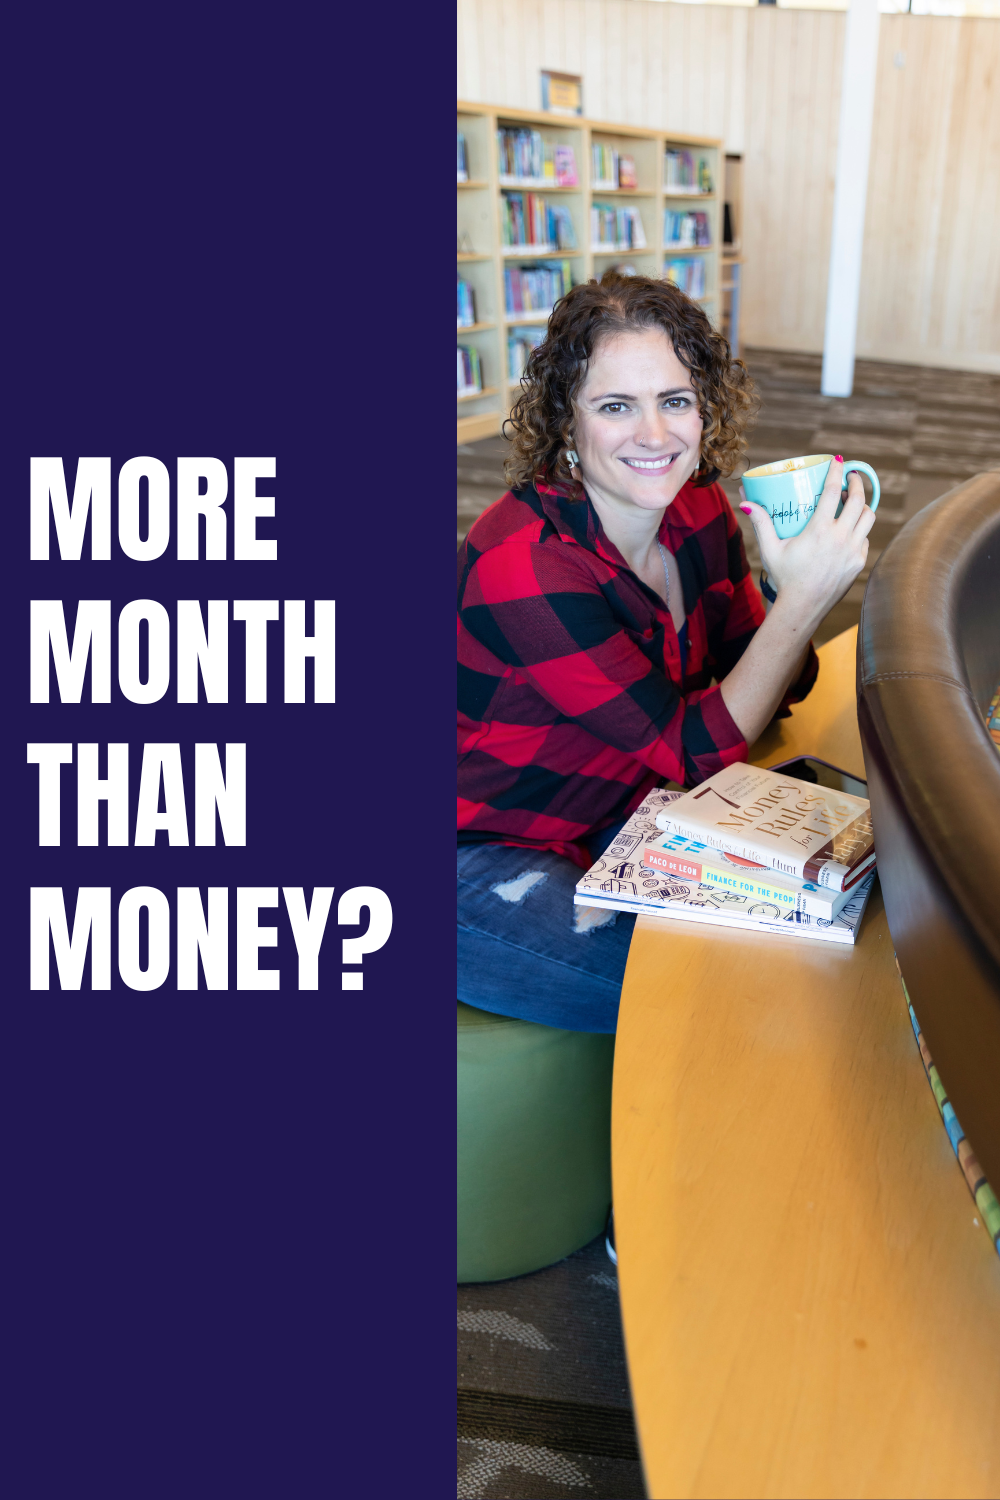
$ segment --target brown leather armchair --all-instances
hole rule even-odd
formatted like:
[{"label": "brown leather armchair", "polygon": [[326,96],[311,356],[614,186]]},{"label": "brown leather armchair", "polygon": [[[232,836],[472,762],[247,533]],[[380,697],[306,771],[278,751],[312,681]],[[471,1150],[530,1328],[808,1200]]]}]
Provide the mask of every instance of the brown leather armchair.
[{"label": "brown leather armchair", "polygon": [[953,1106],[990,1182],[1000,1186],[1000,757],[985,726],[984,712],[1000,681],[1000,473],[980,474],[933,503],[908,522],[877,562],[866,591],[858,637],[857,676],[859,719],[871,800],[879,873],[891,935],[915,1012]]}]

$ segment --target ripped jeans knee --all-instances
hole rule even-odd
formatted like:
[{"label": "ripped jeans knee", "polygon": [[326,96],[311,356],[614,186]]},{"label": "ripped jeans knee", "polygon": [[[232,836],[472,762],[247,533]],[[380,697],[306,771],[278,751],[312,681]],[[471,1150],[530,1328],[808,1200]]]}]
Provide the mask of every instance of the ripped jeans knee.
[{"label": "ripped jeans knee", "polygon": [[[548,876],[544,871],[528,870],[511,879],[499,882],[490,887],[490,891],[504,902],[517,906],[523,905],[529,895],[547,881]],[[611,926],[615,923],[618,912],[602,907],[577,905],[571,906],[571,929],[574,934],[587,935],[601,928]]]}]

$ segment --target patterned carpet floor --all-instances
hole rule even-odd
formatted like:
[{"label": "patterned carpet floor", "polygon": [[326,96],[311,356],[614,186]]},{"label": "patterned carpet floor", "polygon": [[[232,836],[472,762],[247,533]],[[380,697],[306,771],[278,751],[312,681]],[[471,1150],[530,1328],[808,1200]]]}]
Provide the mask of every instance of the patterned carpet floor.
[{"label": "patterned carpet floor", "polygon": [[[921,508],[977,472],[1000,469],[1000,376],[932,369],[873,361],[857,361],[854,394],[848,399],[820,395],[820,356],[748,348],[743,353],[761,394],[761,410],[742,469],[779,458],[827,451],[869,461],[879,474],[882,492],[876,525],[872,530],[868,569],[826,619],[815,637],[819,644],[858,622],[868,571],[902,525]],[[502,494],[505,441],[500,436],[458,448],[458,538],[460,543],[477,515]],[[752,567],[759,568],[753,531],[748,518],[737,512]],[[738,502],[738,476],[723,484],[732,502]]]},{"label": "patterned carpet floor", "polygon": [[599,1497],[603,1500],[641,1500],[645,1495],[634,1430],[619,1311],[617,1276],[601,1238],[551,1268],[504,1282],[462,1285],[458,1290],[458,1500],[571,1500],[575,1497]]}]

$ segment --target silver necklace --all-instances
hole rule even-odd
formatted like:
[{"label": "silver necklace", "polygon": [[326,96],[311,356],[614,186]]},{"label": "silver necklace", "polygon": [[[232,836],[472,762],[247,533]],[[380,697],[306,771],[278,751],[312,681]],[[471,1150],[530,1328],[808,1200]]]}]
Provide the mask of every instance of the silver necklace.
[{"label": "silver necklace", "polygon": [[670,579],[667,564],[667,554],[666,550],[661,542],[657,541],[664,570],[666,589],[666,602],[667,612],[670,613]]}]

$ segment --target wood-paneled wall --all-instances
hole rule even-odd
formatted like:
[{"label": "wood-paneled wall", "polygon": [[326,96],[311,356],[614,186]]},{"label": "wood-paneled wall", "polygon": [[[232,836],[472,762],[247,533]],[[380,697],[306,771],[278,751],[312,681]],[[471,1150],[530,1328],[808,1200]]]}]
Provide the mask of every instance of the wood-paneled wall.
[{"label": "wood-paneled wall", "polygon": [[663,4],[653,0],[459,0],[459,99],[540,110],[540,69],[545,68],[583,75],[584,111],[590,118],[723,137],[730,151],[742,151],[748,10],[740,7]]},{"label": "wood-paneled wall", "polygon": [[744,161],[744,265],[743,341],[765,347],[819,351],[823,346],[845,19],[844,12],[796,11],[767,7],[749,12]]},{"label": "wood-paneled wall", "polygon": [[[541,68],[583,74],[585,111],[594,118],[724,137],[727,149],[745,155],[743,340],[766,347],[822,350],[844,26],[843,12],[661,3],[657,0],[459,0],[459,98],[532,109],[539,108]],[[859,355],[1000,372],[1000,22],[903,15],[882,16],[858,341]]]},{"label": "wood-paneled wall", "polygon": [[[858,354],[927,364],[1000,371],[1000,21],[886,14],[882,19],[859,316]],[[904,52],[906,65],[897,68],[894,57]]]}]

